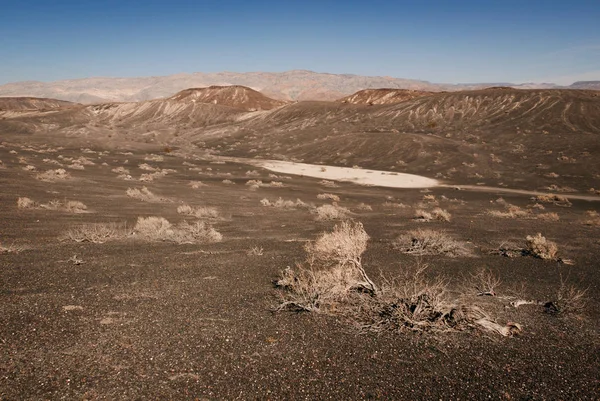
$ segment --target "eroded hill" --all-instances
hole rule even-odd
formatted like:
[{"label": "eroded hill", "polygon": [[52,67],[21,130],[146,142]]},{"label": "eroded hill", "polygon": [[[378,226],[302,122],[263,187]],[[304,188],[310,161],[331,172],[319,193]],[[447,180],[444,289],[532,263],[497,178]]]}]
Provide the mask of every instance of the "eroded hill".
[{"label": "eroded hill", "polygon": [[[596,91],[572,90],[519,90],[508,88],[490,88],[483,90],[430,94],[390,105],[369,105],[333,102],[300,102],[284,105],[248,88],[212,88],[186,90],[173,97],[137,103],[117,103],[75,107],[6,118],[0,124],[2,132],[53,135],[115,142],[123,140],[165,145],[192,152],[205,151],[225,156],[266,158],[345,166],[355,166],[424,175],[454,184],[475,184],[533,189],[553,188],[559,191],[585,191],[599,186],[600,162],[593,156],[599,153],[600,115],[600,97]],[[246,111],[274,106],[271,110]]]},{"label": "eroded hill", "polygon": [[414,90],[383,88],[381,89],[367,89],[359,91],[349,96],[347,96],[337,100],[338,102],[356,104],[367,104],[371,105],[378,104],[394,104],[399,103],[419,97],[432,94],[433,92]]}]

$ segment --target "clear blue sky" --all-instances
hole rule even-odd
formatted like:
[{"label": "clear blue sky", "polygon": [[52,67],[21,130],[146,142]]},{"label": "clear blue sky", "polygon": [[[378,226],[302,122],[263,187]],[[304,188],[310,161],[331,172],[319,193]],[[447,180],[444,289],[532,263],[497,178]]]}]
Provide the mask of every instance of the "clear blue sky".
[{"label": "clear blue sky", "polygon": [[305,69],[321,72],[387,76],[453,83],[482,82],[571,81],[581,79],[600,79],[600,0],[509,0],[379,1],[281,0],[275,1],[227,0],[215,1],[39,0],[0,0],[0,84],[25,80],[47,81],[96,76],[126,77],[175,74],[180,72],[257,71],[279,71]]}]

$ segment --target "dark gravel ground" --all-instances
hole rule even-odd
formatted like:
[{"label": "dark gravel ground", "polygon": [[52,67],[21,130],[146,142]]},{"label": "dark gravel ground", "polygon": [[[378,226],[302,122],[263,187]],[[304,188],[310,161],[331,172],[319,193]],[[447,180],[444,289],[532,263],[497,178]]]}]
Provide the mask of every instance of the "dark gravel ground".
[{"label": "dark gravel ground", "polygon": [[[79,147],[45,153],[10,142],[0,148],[0,244],[22,246],[22,252],[0,254],[0,399],[408,399],[505,399],[510,400],[597,399],[600,392],[600,320],[599,227],[583,225],[587,210],[599,210],[598,203],[578,201],[569,208],[546,205],[545,212],[558,212],[560,221],[492,218],[485,212],[500,209],[495,194],[435,189],[431,192],[453,216],[452,222],[417,223],[410,219],[424,194],[418,190],[398,190],[342,184],[336,188],[325,188],[309,177],[271,178],[262,170],[257,177],[245,176],[250,167],[233,163],[221,164],[166,155],[163,162],[143,161],[145,153],[124,154],[114,149],[105,154],[83,153]],[[337,194],[372,237],[363,264],[373,277],[398,274],[419,262],[429,264],[428,274],[446,276],[457,293],[465,277],[485,266],[503,279],[496,298],[466,297],[487,310],[502,324],[512,320],[523,325],[523,334],[508,338],[474,329],[461,332],[359,332],[341,317],[271,311],[278,301],[272,283],[281,269],[304,259],[303,242],[332,227],[335,222],[317,222],[306,209],[282,210],[260,206],[260,200],[282,198],[324,204],[315,195],[326,192]],[[213,224],[225,237],[221,243],[198,245],[145,242],[131,239],[96,244],[61,241],[60,237],[70,227],[85,223],[116,221],[134,225],[138,216],[162,216],[173,222],[181,220],[175,209],[182,202],[219,208],[220,216]],[[467,258],[428,257],[418,261],[393,249],[391,243],[398,233],[427,224],[428,228],[443,229],[470,243],[476,256]],[[587,291],[588,305],[577,313],[547,314],[541,306],[511,307],[503,296],[519,293],[527,299],[553,300],[562,280]],[[563,257],[575,260],[572,266],[527,257],[507,258],[489,253],[507,241],[523,244],[525,236],[539,232],[557,243]],[[146,203],[125,196],[127,187],[141,187],[143,182],[118,180],[110,169],[125,165],[136,180],[144,172],[136,166],[141,163],[178,170],[145,185],[155,193],[170,198],[172,202]],[[87,156],[95,163],[82,170],[68,170],[74,179],[50,183],[37,180],[22,167],[33,164],[39,172],[60,167],[43,161],[57,158]],[[42,209],[26,210],[16,208],[18,197],[28,197],[42,204],[54,199],[83,201],[90,212],[77,214]],[[286,187],[251,190],[243,184],[250,179],[283,181]],[[525,196],[513,195],[503,199],[524,208],[532,202]],[[263,256],[248,256],[247,251],[255,246],[264,248]],[[187,182],[199,179],[208,185],[193,190]],[[373,211],[361,211],[356,206],[362,202],[372,205]],[[75,254],[84,262],[78,265],[68,261]],[[222,179],[231,179],[236,185],[223,184]],[[406,209],[392,206],[404,202]]]}]

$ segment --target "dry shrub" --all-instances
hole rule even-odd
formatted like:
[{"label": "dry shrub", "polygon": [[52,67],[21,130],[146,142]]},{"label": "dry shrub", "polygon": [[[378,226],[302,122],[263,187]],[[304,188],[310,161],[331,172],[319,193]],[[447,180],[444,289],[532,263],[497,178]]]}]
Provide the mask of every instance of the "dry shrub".
[{"label": "dry shrub", "polygon": [[222,235],[211,226],[203,221],[198,221],[192,224],[188,224],[185,220],[174,227],[169,221],[161,217],[151,216],[149,217],[139,217],[134,228],[134,233],[143,239],[150,241],[165,241],[174,242],[179,244],[190,243],[205,243],[218,242],[222,240]]},{"label": "dry shrub", "polygon": [[495,322],[479,307],[456,304],[449,299],[448,282],[442,279],[427,280],[424,275],[425,268],[418,268],[415,273],[409,273],[392,280],[383,279],[382,285],[378,286],[368,277],[362,265],[361,258],[366,249],[369,238],[361,223],[342,222],[330,233],[323,233],[315,242],[306,244],[307,260],[293,269],[289,267],[283,270],[275,285],[282,290],[279,311],[283,309],[341,315],[362,329],[377,331],[386,330],[401,331],[406,330],[421,331],[454,329],[461,330],[471,327],[477,327],[507,336],[520,331],[521,327],[517,324],[501,325]]},{"label": "dry shrub", "polygon": [[128,174],[121,174],[116,177],[119,179],[125,180],[127,181],[131,181],[135,179],[130,175]]},{"label": "dry shrub", "polygon": [[344,219],[350,215],[350,211],[346,208],[338,205],[334,203],[335,204],[329,205],[323,205],[318,207],[313,210],[316,215],[316,219],[320,221],[327,220],[333,220]]},{"label": "dry shrub", "polygon": [[323,179],[318,183],[326,187],[335,188],[340,186],[335,183],[335,182]]},{"label": "dry shrub", "polygon": [[101,244],[111,240],[116,240],[124,238],[127,236],[127,229],[123,224],[111,223],[96,223],[92,224],[84,224],[68,230],[63,237],[63,240],[68,240],[78,242],[87,242]]},{"label": "dry shrub", "polygon": [[0,242],[0,254],[9,254],[14,253],[12,254],[17,254],[27,249],[23,246],[17,245],[14,243],[10,245],[4,245]]},{"label": "dry shrub", "polygon": [[357,205],[357,209],[363,211],[371,211],[373,210],[372,206],[368,205],[369,204],[363,203],[362,202]]},{"label": "dry shrub", "polygon": [[158,196],[153,193],[144,186],[140,189],[136,188],[128,188],[126,192],[129,197],[143,201],[148,202],[162,202],[167,200]]},{"label": "dry shrub", "polygon": [[64,211],[72,213],[82,213],[87,210],[87,206],[83,203],[79,201],[68,201],[62,202],[56,199],[44,204],[40,205],[40,207],[45,209],[52,210],[57,210]]},{"label": "dry shrub", "polygon": [[260,176],[260,173],[255,170],[250,170],[245,173],[246,176],[252,176],[257,177],[255,176]]},{"label": "dry shrub", "polygon": [[151,173],[145,173],[140,175],[139,181],[146,182],[151,182],[155,180],[153,179],[157,179],[165,176],[168,173],[164,170],[160,170],[162,171],[158,171]]},{"label": "dry shrub", "polygon": [[572,206],[572,204],[568,199],[567,197],[560,195],[553,194],[549,194],[545,195],[539,195],[531,199],[542,203],[551,203],[557,206],[568,207]]},{"label": "dry shrub", "polygon": [[440,208],[436,208],[429,212],[422,209],[418,209],[415,211],[415,215],[414,219],[418,221],[427,222],[434,220],[449,222],[451,219],[451,214],[445,210]]},{"label": "dry shrub", "polygon": [[139,164],[138,166],[141,170],[150,171],[155,171],[158,169],[146,163],[141,163],[143,164]]},{"label": "dry shrub", "polygon": [[17,207],[20,209],[31,209],[36,208],[39,206],[36,202],[29,198],[25,197],[19,197],[17,201]]},{"label": "dry shrub", "polygon": [[233,185],[236,183],[228,179],[224,179],[223,181],[222,179],[222,183],[228,185]]},{"label": "dry shrub", "polygon": [[497,296],[496,289],[500,286],[501,282],[500,278],[497,276],[489,269],[482,268],[476,272],[469,275],[465,286],[468,291],[474,291],[476,296]]},{"label": "dry shrub", "polygon": [[590,210],[586,212],[588,219],[584,221],[585,226],[586,225],[595,226],[600,226],[600,214],[596,211]]},{"label": "dry shrub", "polygon": [[549,213],[544,213],[537,215],[537,218],[546,221],[559,221],[560,219],[559,215],[557,213],[553,212]]},{"label": "dry shrub", "polygon": [[256,190],[265,184],[260,180],[248,180],[245,185],[248,186],[250,190]]},{"label": "dry shrub", "polygon": [[515,205],[509,204],[505,204],[505,211],[498,211],[494,210],[492,211],[488,211],[488,214],[494,217],[507,218],[526,218],[531,217],[531,213],[529,210],[525,210]]},{"label": "dry shrub", "polygon": [[339,202],[340,201],[340,197],[337,195],[329,193],[323,193],[317,195],[317,198],[323,200],[331,200],[335,202]]},{"label": "dry shrub", "polygon": [[401,209],[408,208],[409,206],[405,204],[396,202],[394,202],[387,201],[383,203],[383,206],[386,207]]},{"label": "dry shrub", "polygon": [[585,308],[587,301],[587,289],[584,290],[573,285],[569,285],[561,278],[561,284],[556,294],[556,300],[553,304],[555,310],[549,310],[559,313],[563,313],[578,312]]},{"label": "dry shrub", "polygon": [[28,165],[22,168],[26,171],[35,171],[36,169],[36,167],[32,165]]},{"label": "dry shrub", "polygon": [[53,170],[49,170],[45,172],[36,175],[36,179],[43,181],[52,182],[60,180],[64,180],[69,179],[72,177],[70,175],[66,170],[62,169],[57,169]]},{"label": "dry shrub", "polygon": [[118,174],[122,174],[129,175],[130,173],[129,169],[125,168],[121,166],[120,167],[114,168],[111,171]]},{"label": "dry shrub", "polygon": [[164,161],[164,157],[160,155],[152,154],[145,156],[144,160],[149,161],[161,162]]},{"label": "dry shrub", "polygon": [[186,204],[185,205],[181,205],[176,209],[179,214],[194,216],[198,218],[218,218],[219,214],[216,208],[212,207],[198,207],[194,208]]},{"label": "dry shrub", "polygon": [[394,242],[394,246],[402,252],[408,254],[420,256],[423,255],[443,255],[453,257],[469,256],[471,254],[464,242],[459,241],[442,231],[437,231],[429,229],[419,229],[410,231],[398,237]]},{"label": "dry shrub", "polygon": [[249,256],[263,256],[264,252],[263,248],[262,247],[254,246],[245,253]]},{"label": "dry shrub", "polygon": [[193,189],[197,189],[201,187],[207,186],[208,185],[200,181],[191,181],[187,184]]},{"label": "dry shrub", "polygon": [[298,198],[295,202],[291,200],[284,200],[283,198],[279,197],[276,201],[272,202],[266,198],[264,198],[260,201],[263,206],[267,207],[284,208],[282,209],[291,208],[306,208],[310,207],[310,206]]},{"label": "dry shrub", "polygon": [[526,236],[527,246],[527,250],[530,255],[546,260],[558,260],[558,247],[556,243],[548,240],[540,234],[542,233],[538,233],[534,236]]},{"label": "dry shrub", "polygon": [[288,293],[288,297],[279,308],[292,308],[297,310],[330,312],[338,303],[343,303],[350,293],[359,289],[363,289],[375,294],[376,290],[374,283],[367,276],[362,266],[361,258],[366,248],[369,237],[361,223],[343,222],[335,227],[331,233],[322,233],[317,240],[306,245],[305,249],[307,253],[306,267],[300,266],[295,270],[288,268],[282,272],[282,277],[275,283],[279,287],[285,289]]}]

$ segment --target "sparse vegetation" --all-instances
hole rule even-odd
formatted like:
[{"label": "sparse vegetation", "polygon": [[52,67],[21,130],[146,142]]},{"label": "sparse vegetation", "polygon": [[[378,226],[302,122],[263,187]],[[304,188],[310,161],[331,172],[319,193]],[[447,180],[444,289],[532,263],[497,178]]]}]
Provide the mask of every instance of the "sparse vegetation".
[{"label": "sparse vegetation", "polygon": [[17,207],[20,209],[32,209],[38,207],[38,204],[31,199],[26,197],[19,197],[17,201]]},{"label": "sparse vegetation", "polygon": [[279,311],[284,309],[342,315],[363,330],[423,331],[428,330],[463,330],[474,326],[508,336],[521,331],[521,326],[514,323],[503,325],[496,323],[482,309],[475,306],[457,304],[449,299],[448,282],[442,279],[426,280],[423,274],[425,268],[418,268],[416,272],[391,280],[383,279],[381,286],[377,286],[368,276],[362,265],[362,255],[366,249],[369,238],[361,223],[344,222],[335,226],[332,233],[324,233],[313,243],[309,243],[305,248],[307,255],[306,261],[293,269],[289,267],[282,271],[281,276],[274,284],[282,290]]},{"label": "sparse vegetation", "polygon": [[51,182],[70,179],[71,177],[69,173],[66,170],[62,169],[56,169],[54,170],[49,170],[45,172],[37,174],[36,177],[39,180],[44,181]]},{"label": "sparse vegetation", "polygon": [[201,221],[197,221],[191,224],[184,221],[175,226],[163,217],[149,216],[151,217],[139,217],[133,231],[136,236],[145,240],[152,241],[165,241],[174,242],[180,244],[205,243],[218,242],[222,240],[222,235],[211,226],[205,222]]},{"label": "sparse vegetation", "polygon": [[568,207],[572,206],[572,204],[568,199],[567,197],[560,195],[552,194],[548,194],[550,195],[539,195],[531,199],[542,203],[551,203],[557,206]]},{"label": "sparse vegetation", "polygon": [[330,205],[326,204],[318,207],[313,210],[316,215],[316,220],[335,220],[344,219],[348,217],[351,212],[346,208],[338,205],[334,203],[334,204]]},{"label": "sparse vegetation", "polygon": [[127,195],[132,198],[147,202],[163,202],[167,200],[156,195],[149,190],[145,186],[140,189],[136,188],[128,188],[126,192]]},{"label": "sparse vegetation", "polygon": [[185,215],[193,216],[197,218],[218,218],[219,214],[216,208],[212,207],[192,207],[186,204],[180,205],[177,209],[177,213]]},{"label": "sparse vegetation", "polygon": [[440,208],[436,208],[429,212],[422,209],[416,209],[414,219],[418,221],[427,222],[432,220],[436,220],[445,222],[449,222],[451,219],[451,214],[445,210]]},{"label": "sparse vegetation", "polygon": [[113,240],[117,240],[125,238],[128,234],[126,226],[122,224],[112,223],[94,223],[92,224],[85,224],[69,229],[65,234],[62,239],[65,240],[77,242],[88,242],[97,244],[101,244]]},{"label": "sparse vegetation", "polygon": [[464,242],[458,241],[443,231],[439,231],[428,229],[416,229],[408,232],[399,236],[394,243],[395,247],[404,253],[418,256],[429,255],[441,255],[453,257],[469,256],[471,253]]},{"label": "sparse vegetation", "polygon": [[340,197],[338,195],[327,193],[322,193],[317,195],[317,198],[323,200],[331,200],[335,202],[339,202],[340,201]]}]

